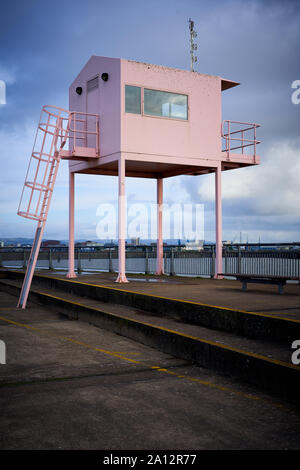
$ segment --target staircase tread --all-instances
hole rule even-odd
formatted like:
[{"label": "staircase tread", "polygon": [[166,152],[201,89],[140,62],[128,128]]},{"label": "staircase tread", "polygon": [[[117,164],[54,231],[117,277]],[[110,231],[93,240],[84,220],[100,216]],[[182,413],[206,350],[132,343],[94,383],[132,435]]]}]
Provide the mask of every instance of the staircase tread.
[{"label": "staircase tread", "polygon": [[[123,305],[110,303],[97,300],[68,293],[62,290],[42,286],[33,281],[32,285],[32,289],[41,293],[47,294],[90,307],[98,309],[106,313],[113,314],[126,318],[137,321],[150,324],[154,326],[174,331],[181,334],[191,336],[201,340],[217,343],[220,347],[232,348],[246,354],[263,356],[267,360],[281,361],[288,366],[292,366],[291,359],[292,351],[290,342],[287,344],[281,344],[271,341],[247,338],[243,336],[239,336],[234,333],[226,332],[202,326],[179,321],[174,319],[153,315],[152,313]],[[0,279],[1,283],[13,285],[20,287],[22,282],[9,279]]]}]

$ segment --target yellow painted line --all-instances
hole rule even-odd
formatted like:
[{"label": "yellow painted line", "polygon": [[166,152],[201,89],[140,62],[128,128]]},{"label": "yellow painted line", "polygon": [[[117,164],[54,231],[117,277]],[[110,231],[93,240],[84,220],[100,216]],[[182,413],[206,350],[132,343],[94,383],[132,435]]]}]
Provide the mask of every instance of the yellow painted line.
[{"label": "yellow painted line", "polygon": [[[39,274],[35,274],[35,276],[46,277],[44,278],[60,280],[64,282],[73,283],[95,287],[97,287],[109,290],[113,290],[119,292],[123,292],[130,293],[138,295],[142,295],[155,298],[174,301],[195,305],[214,308],[241,313],[249,314],[261,317],[274,318],[272,315],[260,313],[261,312],[254,312],[242,310],[209,304],[202,303],[175,298],[170,298],[162,296],[155,295],[142,292],[138,292],[124,289],[119,289],[114,287],[98,284],[94,284],[72,280],[73,279],[66,279],[54,276],[48,276]],[[283,317],[277,316],[276,318],[287,321],[295,322],[296,323],[300,323],[300,320],[290,319]]]},{"label": "yellow painted line", "polygon": [[116,358],[123,359],[131,363],[138,364],[153,370],[156,372],[161,372],[196,383],[224,392],[237,395],[250,400],[259,401],[280,408],[286,408],[286,404],[271,401],[256,395],[244,393],[234,389],[219,385],[197,378],[186,375],[181,375],[169,370],[165,368],[161,368],[158,366],[150,366],[140,361],[136,361],[121,354],[92,346],[88,344],[68,337],[62,336],[28,325],[8,319],[4,317],[0,317],[1,320],[16,326],[24,328],[33,332],[40,333],[47,336],[51,336],[89,349],[97,351]]},{"label": "yellow painted line", "polygon": [[142,353],[135,352],[131,352],[125,351],[127,352],[121,351],[112,351],[113,353],[118,354],[134,355],[138,356],[139,355]]},{"label": "yellow painted line", "polygon": [[296,370],[300,372],[300,370],[298,366],[264,356],[260,354],[254,353],[236,348],[220,343],[198,337],[197,337],[163,327],[158,325],[154,325],[150,323],[138,321],[129,317],[123,316],[100,309],[86,305],[66,299],[55,296],[51,294],[46,293],[32,290],[32,292],[73,304],[77,306],[94,310],[103,313],[112,317],[116,317],[122,319],[142,325],[148,326],[170,333],[183,337],[204,343],[220,348],[255,358],[274,364]]},{"label": "yellow painted line", "polygon": [[121,353],[109,351],[101,348],[97,348],[87,344],[71,338],[63,336],[38,328],[8,319],[4,317],[0,317],[0,321],[1,320],[14,325],[25,328],[31,331],[40,333],[49,336],[55,337],[87,348],[92,349],[99,352],[126,360],[130,362],[140,364],[140,362],[132,359],[125,356]]}]

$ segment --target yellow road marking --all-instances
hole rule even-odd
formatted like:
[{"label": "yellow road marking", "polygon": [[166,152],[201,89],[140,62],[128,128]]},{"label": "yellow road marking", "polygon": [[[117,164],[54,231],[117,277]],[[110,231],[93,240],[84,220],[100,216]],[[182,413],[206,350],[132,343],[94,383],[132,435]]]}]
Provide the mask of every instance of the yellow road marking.
[{"label": "yellow road marking", "polygon": [[248,394],[223,386],[215,384],[214,383],[197,378],[191,377],[187,375],[181,375],[167,369],[156,366],[150,366],[140,361],[134,360],[125,356],[121,353],[114,352],[92,346],[88,344],[65,336],[61,336],[51,332],[47,331],[5,318],[6,317],[0,317],[1,320],[16,326],[24,328],[30,331],[40,333],[48,336],[52,336],[92,350],[100,352],[113,357],[125,360],[131,363],[138,364],[158,372],[166,373],[174,376],[178,378],[182,378],[188,381],[199,383],[199,384],[225,392],[237,395],[250,400],[260,401],[279,408],[285,408],[286,406],[281,403],[270,401],[253,394]]},{"label": "yellow road marking", "polygon": [[126,351],[128,352],[116,351],[112,351],[113,353],[118,354],[134,355],[138,356],[139,355],[142,353],[134,352],[130,352]]}]

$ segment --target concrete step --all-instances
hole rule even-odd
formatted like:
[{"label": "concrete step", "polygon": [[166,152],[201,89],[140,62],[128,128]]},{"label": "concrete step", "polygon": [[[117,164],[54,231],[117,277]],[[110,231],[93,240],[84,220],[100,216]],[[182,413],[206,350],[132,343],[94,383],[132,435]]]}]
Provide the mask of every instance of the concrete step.
[{"label": "concrete step", "polygon": [[[94,325],[117,333],[180,358],[191,361],[201,366],[212,369],[222,374],[229,375],[257,386],[262,389],[279,397],[299,404],[300,374],[300,367],[291,364],[291,343],[282,344],[275,342],[246,338],[232,333],[220,331],[166,317],[159,317],[140,309],[80,296],[54,287],[47,287],[43,289],[40,283],[34,281],[30,294],[30,300],[39,302],[71,318],[86,321]],[[0,288],[16,295],[20,292],[21,282],[15,279],[0,279]]]},{"label": "concrete step", "polygon": [[[190,324],[202,326],[234,334],[248,338],[279,342],[285,346],[292,343],[296,339],[300,338],[300,321],[289,318],[228,308],[181,300],[131,291],[120,288],[93,284],[76,280],[63,278],[45,274],[34,274],[34,283],[42,288],[53,288],[78,296],[133,308],[164,318],[168,318]],[[3,270],[2,275],[7,278],[22,281],[24,276],[23,272],[10,270]]]}]

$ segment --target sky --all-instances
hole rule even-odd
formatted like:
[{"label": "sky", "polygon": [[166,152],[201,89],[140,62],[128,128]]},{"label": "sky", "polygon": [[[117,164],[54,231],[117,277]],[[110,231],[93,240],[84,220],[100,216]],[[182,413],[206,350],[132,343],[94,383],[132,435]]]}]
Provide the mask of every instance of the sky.
[{"label": "sky", "polygon": [[[300,1],[196,0],[84,0],[52,0],[50,4],[44,0],[2,0],[0,10],[0,79],[6,83],[6,104],[0,104],[0,239],[8,237],[34,237],[35,223],[16,215],[41,108],[45,103],[68,108],[68,87],[92,55],[130,59],[188,70],[190,61],[188,19],[194,19],[198,46],[196,72],[221,76],[242,83],[237,87],[223,92],[223,119],[261,123],[258,132],[260,165],[226,172],[222,176],[223,216],[223,240],[258,242],[291,242],[300,240],[300,212],[299,208],[300,180],[300,105],[292,102],[292,83],[300,78]],[[97,226],[99,222],[99,204],[117,204],[117,178],[106,176],[76,175],[76,239],[97,239]],[[206,240],[215,241],[214,190],[214,175],[198,176],[180,176],[164,180],[164,196],[166,204],[202,204],[204,208],[204,235]],[[44,236],[49,239],[68,239],[68,170],[66,161],[61,163]],[[156,181],[127,177],[126,190],[129,204],[155,204]]]}]

